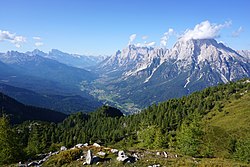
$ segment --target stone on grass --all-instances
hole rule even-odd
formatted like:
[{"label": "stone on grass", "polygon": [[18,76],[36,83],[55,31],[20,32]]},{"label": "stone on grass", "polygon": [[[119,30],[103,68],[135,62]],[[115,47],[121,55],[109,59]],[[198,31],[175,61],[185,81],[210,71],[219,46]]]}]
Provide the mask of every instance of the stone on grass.
[{"label": "stone on grass", "polygon": [[64,151],[68,149],[64,146],[61,146],[60,151]]},{"label": "stone on grass", "polygon": [[93,151],[89,150],[87,152],[86,158],[86,162],[88,165],[92,164],[93,158],[92,152]]},{"label": "stone on grass", "polygon": [[164,151],[164,153],[163,151],[164,157],[168,158],[168,156],[167,152]]},{"label": "stone on grass", "polygon": [[106,153],[101,151],[102,152],[97,152],[97,155],[104,156],[106,155]]},{"label": "stone on grass", "polygon": [[83,147],[83,144],[79,144],[75,145],[76,148],[80,148]]},{"label": "stone on grass", "polygon": [[151,165],[147,167],[160,167],[160,164],[154,164],[156,165]]},{"label": "stone on grass", "polygon": [[111,153],[118,153],[119,150],[115,149],[111,149]]},{"label": "stone on grass", "polygon": [[97,147],[101,147],[98,143],[94,143],[93,146]]},{"label": "stone on grass", "polygon": [[132,156],[134,159],[134,161],[138,161],[139,160],[139,156],[135,153],[133,153]]},{"label": "stone on grass", "polygon": [[120,161],[124,162],[124,161],[128,160],[128,156],[126,156],[124,151],[119,151],[118,154],[117,160]]}]

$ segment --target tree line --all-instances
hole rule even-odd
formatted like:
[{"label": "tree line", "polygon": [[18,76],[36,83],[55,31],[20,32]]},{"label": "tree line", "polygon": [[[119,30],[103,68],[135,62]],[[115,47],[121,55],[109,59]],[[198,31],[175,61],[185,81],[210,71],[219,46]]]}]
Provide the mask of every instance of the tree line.
[{"label": "tree line", "polygon": [[[203,142],[204,138],[204,126],[201,121],[203,117],[213,110],[221,112],[225,103],[231,99],[239,99],[241,92],[250,91],[250,84],[244,80],[236,82],[231,82],[227,84],[219,84],[218,86],[206,88],[202,91],[177,99],[173,99],[157,104],[153,104],[139,113],[133,115],[123,116],[119,110],[109,106],[102,106],[96,111],[88,114],[81,112],[68,116],[62,123],[53,123],[38,121],[28,121],[12,126],[9,123],[8,117],[4,115],[0,118],[0,159],[2,164],[15,162],[24,159],[31,158],[40,153],[59,150],[60,146],[72,147],[79,143],[92,143],[97,142],[104,145],[115,145],[123,147],[136,147],[150,149],[155,149],[164,148],[178,151],[182,154],[198,157],[213,157],[213,151],[209,144]],[[243,161],[250,162],[248,149],[250,149],[250,140],[245,141],[236,141],[231,150],[234,153],[236,158]]]}]

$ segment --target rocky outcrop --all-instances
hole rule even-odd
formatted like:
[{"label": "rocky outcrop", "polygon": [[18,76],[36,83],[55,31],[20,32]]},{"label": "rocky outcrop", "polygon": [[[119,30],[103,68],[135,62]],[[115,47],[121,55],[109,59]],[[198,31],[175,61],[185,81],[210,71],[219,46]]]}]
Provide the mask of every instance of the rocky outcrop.
[{"label": "rocky outcrop", "polygon": [[86,162],[88,165],[92,164],[93,160],[93,158],[92,151],[90,150],[88,150],[86,157]]},{"label": "rocky outcrop", "polygon": [[119,151],[118,154],[117,160],[120,161],[124,162],[128,160],[129,157],[126,155],[124,151]]}]

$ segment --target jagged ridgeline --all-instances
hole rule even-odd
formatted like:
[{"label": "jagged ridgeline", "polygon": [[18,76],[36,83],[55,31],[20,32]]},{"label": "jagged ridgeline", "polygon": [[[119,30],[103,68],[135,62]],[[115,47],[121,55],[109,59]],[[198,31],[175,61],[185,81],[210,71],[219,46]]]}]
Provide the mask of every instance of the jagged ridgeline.
[{"label": "jagged ridgeline", "polygon": [[195,157],[213,157],[232,158],[243,161],[249,162],[250,146],[250,126],[249,122],[250,106],[250,81],[246,79],[235,82],[231,82],[227,84],[221,84],[215,87],[206,88],[202,91],[177,99],[173,99],[149,107],[138,114],[125,116],[118,110],[108,106],[104,106],[100,108],[95,112],[87,114],[83,113],[77,113],[69,116],[62,122],[57,124],[53,123],[37,122],[25,122],[15,126],[15,130],[18,130],[17,138],[25,154],[31,157],[39,153],[59,150],[60,146],[71,147],[79,143],[92,143],[97,142],[107,146],[112,146],[128,148],[131,147],[149,149],[168,149],[173,150],[183,155],[189,155]]}]

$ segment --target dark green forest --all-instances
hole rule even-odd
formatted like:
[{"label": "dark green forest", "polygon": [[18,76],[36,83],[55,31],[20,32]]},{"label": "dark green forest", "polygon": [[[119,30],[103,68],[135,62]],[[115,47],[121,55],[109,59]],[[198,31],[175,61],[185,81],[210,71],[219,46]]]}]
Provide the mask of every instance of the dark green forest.
[{"label": "dark green forest", "polygon": [[[157,104],[150,106],[137,114],[125,116],[117,109],[109,106],[103,106],[94,112],[88,114],[81,112],[70,115],[60,123],[39,121],[27,121],[20,123],[11,125],[11,116],[8,116],[8,111],[4,111],[0,120],[0,163],[5,164],[12,163],[34,157],[36,154],[59,150],[61,146],[65,146],[69,148],[79,143],[92,143],[96,142],[106,146],[113,146],[120,147],[125,149],[130,147],[148,149],[159,149],[164,148],[184,155],[188,155],[194,157],[220,157],[238,160],[243,162],[250,163],[250,130],[248,125],[243,128],[231,130],[230,127],[219,127],[218,120],[231,121],[229,116],[232,112],[245,113],[249,116],[250,109],[248,102],[249,98],[250,84],[248,80],[241,80],[237,82],[231,82],[227,84],[220,84],[214,87],[210,87],[203,90],[181,98],[173,99]],[[218,137],[224,134],[228,137],[220,139],[224,141],[223,149],[219,148],[218,143]],[[231,110],[234,105],[240,105],[242,108]],[[231,136],[227,136],[230,132]]]}]

